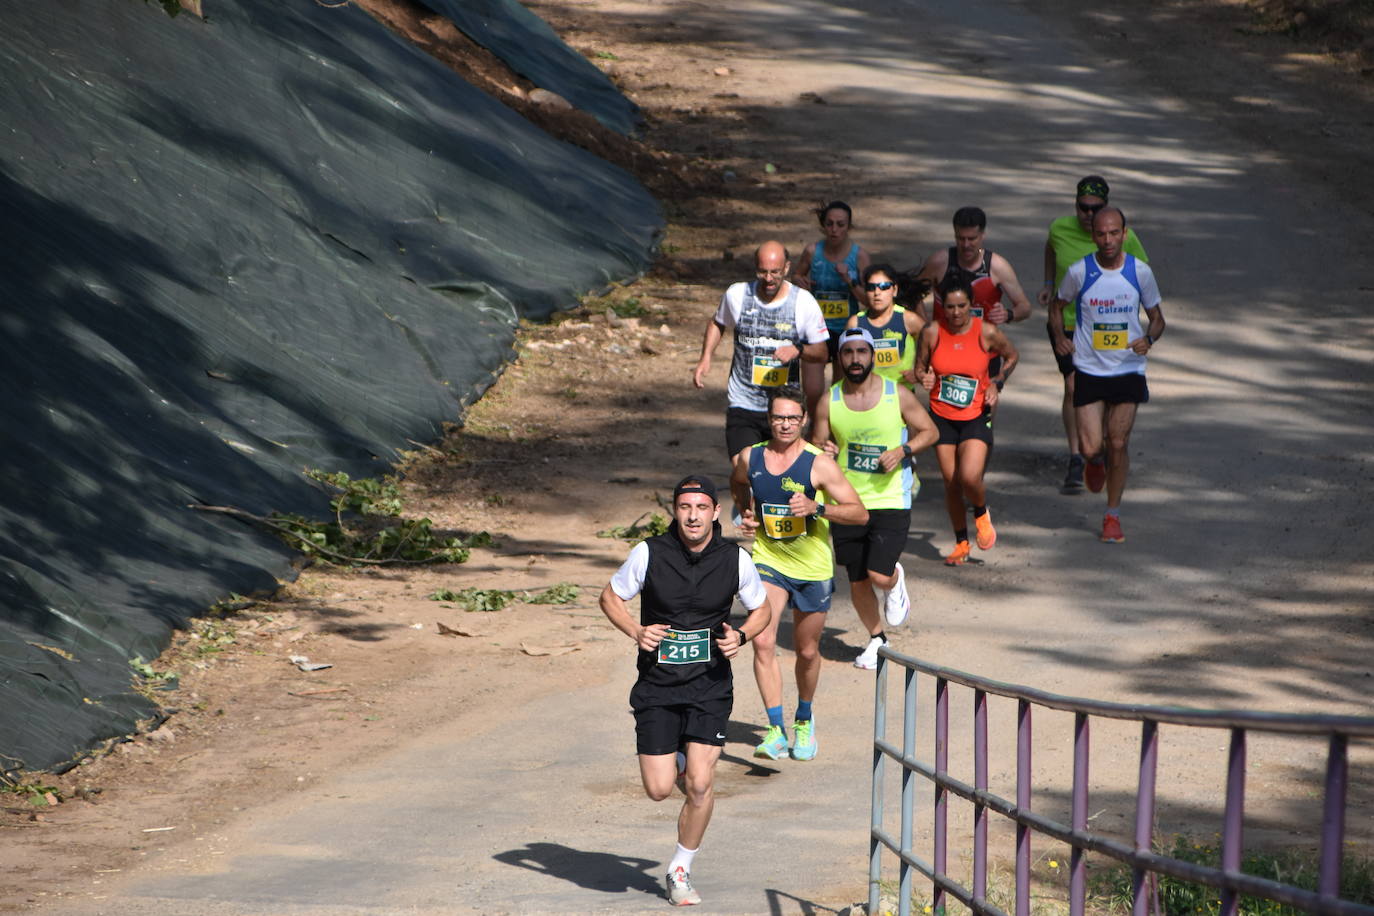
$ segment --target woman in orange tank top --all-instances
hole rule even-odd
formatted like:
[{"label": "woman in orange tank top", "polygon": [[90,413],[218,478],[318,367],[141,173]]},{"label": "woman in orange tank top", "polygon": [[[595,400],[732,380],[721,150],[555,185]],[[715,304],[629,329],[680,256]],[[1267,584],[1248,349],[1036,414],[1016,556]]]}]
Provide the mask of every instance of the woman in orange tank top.
[{"label": "woman in orange tank top", "polygon": [[[965,281],[952,277],[940,285],[939,320],[926,326],[920,337],[916,370],[923,387],[930,392],[930,409],[940,435],[935,449],[944,482],[946,508],[955,533],[956,547],[945,559],[946,565],[960,565],[969,559],[970,549],[966,519],[969,505],[973,507],[979,549],[990,550],[997,538],[986,503],[984,472],[992,441],[992,407],[996,404],[1000,386],[1010,376],[1018,361],[1017,350],[997,326],[971,315],[972,293]],[[989,362],[1000,354],[1003,364],[996,376],[989,376]]]}]

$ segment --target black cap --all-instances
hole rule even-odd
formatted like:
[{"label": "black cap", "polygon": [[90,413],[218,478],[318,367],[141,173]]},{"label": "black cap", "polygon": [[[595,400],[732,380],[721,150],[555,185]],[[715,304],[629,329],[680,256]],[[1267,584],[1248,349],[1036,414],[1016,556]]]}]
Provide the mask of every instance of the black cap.
[{"label": "black cap", "polygon": [[700,492],[710,497],[713,503],[718,503],[717,490],[711,479],[703,475],[692,474],[685,477],[676,485],[673,495],[673,503],[676,504],[680,496],[685,492]]}]

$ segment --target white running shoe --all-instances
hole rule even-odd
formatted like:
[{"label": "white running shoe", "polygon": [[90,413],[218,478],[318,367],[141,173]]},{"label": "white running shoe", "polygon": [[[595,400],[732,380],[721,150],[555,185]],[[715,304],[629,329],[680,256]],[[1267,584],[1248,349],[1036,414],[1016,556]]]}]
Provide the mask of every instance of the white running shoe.
[{"label": "white running shoe", "polygon": [[885,644],[885,640],[879,636],[873,636],[867,646],[853,662],[855,667],[863,669],[876,669],[878,662],[878,650]]},{"label": "white running shoe", "polygon": [[904,570],[898,562],[895,568],[896,581],[893,588],[887,592],[884,604],[884,612],[887,625],[895,627],[900,625],[906,620],[910,610],[910,600],[905,581]]},{"label": "white running shoe", "polygon": [[666,877],[667,897],[672,906],[687,906],[700,904],[702,899],[692,886],[689,873],[679,866],[668,873]]}]

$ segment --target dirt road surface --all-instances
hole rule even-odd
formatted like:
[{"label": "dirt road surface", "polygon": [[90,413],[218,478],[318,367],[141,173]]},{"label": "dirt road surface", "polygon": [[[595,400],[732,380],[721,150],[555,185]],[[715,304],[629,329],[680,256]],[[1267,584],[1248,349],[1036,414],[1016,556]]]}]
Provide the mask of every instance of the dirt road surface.
[{"label": "dirt road surface", "polygon": [[[752,246],[775,235],[797,250],[817,235],[806,208],[836,196],[854,204],[858,242],[905,268],[948,242],[951,211],[975,203],[990,213],[988,247],[1008,257],[1033,291],[1048,221],[1067,212],[1080,174],[1103,172],[1152,256],[1170,327],[1150,361],[1151,402],[1137,421],[1121,547],[1098,543],[1102,497],[1059,495],[1064,450],[1057,376],[1039,314],[1010,331],[1023,359],[1002,404],[989,496],[1001,539],[982,564],[950,570],[938,560],[952,546],[933,459],[925,456],[906,560],[916,604],[913,624],[892,633],[896,649],[952,667],[1062,693],[1106,699],[1303,712],[1368,714],[1374,681],[1374,531],[1369,524],[1374,477],[1374,266],[1367,174],[1357,167],[1374,126],[1351,107],[1321,107],[1339,78],[1261,38],[1237,48],[1236,11],[1166,4],[1143,22],[1067,0],[737,2],[573,0],[536,7],[643,102],[684,149],[733,173],[712,202],[670,200],[669,266],[610,299],[641,298],[650,314],[617,328],[583,318],[523,334],[521,360],[411,486],[417,505],[442,525],[495,530],[501,543],[451,572],[308,575],[261,627],[260,651],[277,658],[304,646],[337,666],[312,685],[343,685],[338,704],[301,692],[302,674],[282,664],[224,719],[240,736],[186,766],[240,765],[248,791],[197,785],[171,750],[139,742],[164,780],[104,801],[105,819],[59,811],[0,842],[46,845],[66,871],[27,857],[3,896],[7,910],[90,914],[657,913],[678,801],[655,806],[639,791],[626,698],[633,670],[630,646],[601,620],[593,599],[629,546],[593,533],[637,518],[687,470],[723,474],[724,347],[706,393],[689,388],[700,332],[726,282],[748,278]],[[826,913],[864,897],[873,675],[849,665],[863,637],[842,585],[822,647],[826,662],[816,707],[821,753],[813,764],[751,759],[764,719],[746,660],[736,663],[737,696],[712,824],[695,870],[707,913]],[[1250,828],[1259,840],[1308,844],[1319,821],[1320,747],[1274,740],[1252,750]],[[1218,830],[1225,736],[1164,731],[1161,834]],[[1102,726],[1093,765],[1095,826],[1125,834],[1131,827],[1135,733]],[[441,585],[536,589],[561,581],[585,585],[579,604],[468,615],[424,598]],[[1069,722],[1048,716],[1037,722],[1037,808],[1064,818]],[[1374,770],[1361,750],[1352,780],[1352,838],[1362,850],[1373,840]],[[1012,710],[994,709],[994,790],[1012,791]],[[967,769],[966,724],[957,724],[951,766]],[[435,617],[476,632],[468,639],[435,636]],[[967,718],[968,696],[954,694],[955,723]]]}]

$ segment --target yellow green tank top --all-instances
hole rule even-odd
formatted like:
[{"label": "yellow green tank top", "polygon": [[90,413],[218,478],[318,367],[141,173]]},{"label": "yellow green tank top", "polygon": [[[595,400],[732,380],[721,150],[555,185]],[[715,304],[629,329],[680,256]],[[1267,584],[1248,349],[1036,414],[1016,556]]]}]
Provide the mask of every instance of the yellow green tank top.
[{"label": "yellow green tank top", "polygon": [[887,473],[882,470],[879,458],[883,451],[901,446],[907,440],[908,431],[902,418],[897,386],[891,379],[883,379],[883,392],[877,404],[869,410],[856,412],[846,406],[842,391],[843,382],[836,383],[830,390],[829,406],[831,433],[839,448],[838,463],[867,509],[910,509],[911,471],[908,462],[902,462],[896,470]]},{"label": "yellow green tank top", "polygon": [[817,517],[801,518],[792,516],[788,504],[793,493],[799,492],[811,499],[817,498],[811,479],[814,460],[822,451],[809,443],[803,443],[803,451],[782,474],[769,473],[764,460],[766,446],[762,444],[755,445],[750,452],[748,474],[753,496],[755,516],[760,524],[753,550],[753,560],[757,566],[765,566],[789,578],[805,581],[825,581],[833,578],[833,561],[826,519]]},{"label": "yellow green tank top", "polygon": [[916,341],[907,331],[905,325],[905,309],[901,306],[894,306],[888,323],[880,328],[871,322],[866,311],[859,314],[857,325],[870,332],[875,344],[875,373],[903,385],[902,373],[915,367]]}]

